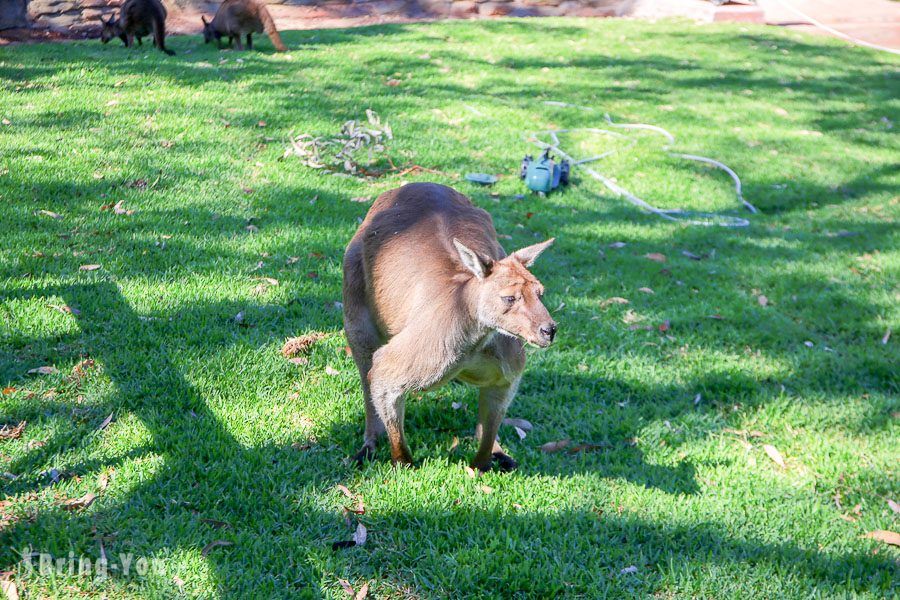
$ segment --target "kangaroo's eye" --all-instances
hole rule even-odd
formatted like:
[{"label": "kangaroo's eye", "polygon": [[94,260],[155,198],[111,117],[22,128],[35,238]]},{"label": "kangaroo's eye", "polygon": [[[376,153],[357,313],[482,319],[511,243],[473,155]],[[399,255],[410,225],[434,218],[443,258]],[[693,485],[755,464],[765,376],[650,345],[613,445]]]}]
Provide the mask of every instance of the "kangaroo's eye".
[{"label": "kangaroo's eye", "polygon": [[502,299],[506,305],[510,306],[514,304],[515,300],[515,296],[503,296]]}]

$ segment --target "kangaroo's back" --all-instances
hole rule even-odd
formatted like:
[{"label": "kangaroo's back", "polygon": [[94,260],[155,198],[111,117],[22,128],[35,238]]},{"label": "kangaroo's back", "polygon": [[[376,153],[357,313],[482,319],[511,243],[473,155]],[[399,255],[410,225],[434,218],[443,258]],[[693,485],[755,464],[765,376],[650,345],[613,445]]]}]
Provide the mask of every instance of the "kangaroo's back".
[{"label": "kangaroo's back", "polygon": [[436,320],[450,320],[460,311],[458,290],[464,280],[466,271],[458,261],[453,239],[457,239],[483,256],[495,260],[503,258],[506,254],[498,243],[490,215],[485,211],[474,206],[468,198],[446,186],[429,183],[414,183],[382,194],[375,202],[348,248],[347,256],[361,277],[368,303],[383,334],[388,337],[403,329],[410,320],[421,317],[423,311],[433,315]]}]

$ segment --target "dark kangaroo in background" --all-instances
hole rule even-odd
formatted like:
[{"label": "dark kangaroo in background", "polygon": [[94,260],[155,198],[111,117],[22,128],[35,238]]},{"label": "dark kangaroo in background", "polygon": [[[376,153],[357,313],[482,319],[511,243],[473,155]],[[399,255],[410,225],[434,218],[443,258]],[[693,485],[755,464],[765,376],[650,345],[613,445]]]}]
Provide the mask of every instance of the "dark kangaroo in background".
[{"label": "dark kangaroo in background", "polygon": [[550,345],[558,328],[541,301],[544,288],[527,269],[554,239],[521,249],[508,257],[498,242],[490,214],[472,204],[467,197],[446,186],[428,183],[412,183],[379,195],[347,247],[344,259],[343,303],[345,331],[361,377],[366,412],[364,444],[354,458],[360,463],[373,456],[378,435],[388,433],[393,463],[409,464],[413,461],[404,435],[404,394],[434,388],[454,379],[480,387],[476,436],[480,445],[471,466],[485,472],[496,461],[500,470],[515,470],[517,463],[503,451],[496,439],[499,426],[515,393],[525,365],[523,341],[542,348]]},{"label": "dark kangaroo in background", "polygon": [[127,0],[122,6],[118,17],[111,17],[107,20],[102,20],[101,42],[106,43],[116,37],[120,37],[127,47],[133,47],[135,37],[142,46],[142,37],[152,33],[155,46],[168,55],[176,54],[165,47],[165,20],[168,12],[159,0]]},{"label": "dark kangaroo in background", "polygon": [[252,49],[252,34],[266,31],[277,51],[286,51],[287,47],[283,43],[268,10],[264,4],[255,0],[225,0],[219,8],[211,22],[207,22],[206,17],[201,17],[204,27],[204,36],[206,44],[216,39],[221,49],[221,37],[229,37],[229,46],[233,40],[237,50],[243,50],[241,36],[246,34],[248,49]]}]

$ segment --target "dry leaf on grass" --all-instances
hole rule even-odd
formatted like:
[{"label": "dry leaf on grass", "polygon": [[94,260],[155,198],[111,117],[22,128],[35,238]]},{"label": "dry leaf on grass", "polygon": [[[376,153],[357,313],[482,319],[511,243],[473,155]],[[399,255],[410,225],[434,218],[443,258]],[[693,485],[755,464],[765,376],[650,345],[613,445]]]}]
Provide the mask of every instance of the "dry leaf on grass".
[{"label": "dry leaf on grass", "polygon": [[227,529],[231,527],[231,525],[224,521],[203,518],[199,521],[211,526],[215,529]]},{"label": "dry leaf on grass", "polygon": [[887,499],[887,503],[888,505],[894,513],[899,514],[900,514],[900,504],[899,504],[891,499]]},{"label": "dry leaf on grass", "polygon": [[637,290],[641,292],[647,294],[654,295],[655,294],[654,290],[648,287],[642,287]]},{"label": "dry leaf on grass", "polygon": [[686,250],[682,250],[682,255],[690,259],[698,261],[702,259],[702,257],[692,253],[692,252]]},{"label": "dry leaf on grass", "polygon": [[611,305],[615,304],[619,305],[624,304],[628,304],[631,302],[625,298],[619,297],[612,297],[605,300],[601,301],[600,306],[601,308],[605,308]]},{"label": "dry leaf on grass", "polygon": [[515,425],[514,429],[516,433],[520,440],[524,440],[525,439],[527,435],[526,431],[521,428]]},{"label": "dry leaf on grass", "polygon": [[533,425],[528,421],[524,419],[512,418],[505,418],[502,420],[502,424],[519,428],[525,431],[530,431],[533,429]]},{"label": "dry leaf on grass", "polygon": [[45,375],[54,374],[58,372],[57,367],[49,366],[42,366],[37,368],[31,369],[26,372],[29,374],[36,374]]},{"label": "dry leaf on grass", "polygon": [[541,446],[541,450],[546,453],[553,453],[563,449],[567,447],[570,442],[569,438],[564,440],[554,441],[545,443]]},{"label": "dry leaf on grass", "polygon": [[50,217],[54,219],[59,220],[63,219],[63,216],[59,214],[52,211],[46,210],[40,210],[39,213],[40,214]]},{"label": "dry leaf on grass", "polygon": [[459,444],[459,440],[457,436],[454,436],[451,443],[449,450],[449,452],[453,452],[458,446]]},{"label": "dry leaf on grass", "polygon": [[309,360],[307,357],[294,357],[289,359],[289,362],[295,365],[301,366],[304,365],[308,364]]},{"label": "dry leaf on grass", "polygon": [[587,443],[582,443],[569,448],[567,452],[570,454],[575,454],[580,452],[593,450],[602,448],[607,447],[607,444]]},{"label": "dry leaf on grass", "polygon": [[890,328],[888,328],[885,333],[882,339],[881,340],[882,345],[886,345],[889,341],[891,337],[892,332]]},{"label": "dry leaf on grass", "polygon": [[97,430],[97,431],[101,431],[105,429],[112,421],[113,417],[113,413],[110,413],[104,420],[100,425]]},{"label": "dry leaf on grass", "polygon": [[233,542],[224,540],[214,540],[206,545],[201,551],[201,556],[206,557],[214,548],[222,546],[229,546],[233,545]]},{"label": "dry leaf on grass", "polygon": [[48,304],[48,307],[59,311],[64,313],[76,315],[80,315],[80,310],[79,310],[68,305],[64,305]]},{"label": "dry leaf on grass", "polygon": [[354,597],[354,600],[362,600],[366,598],[368,594],[369,585],[368,582],[364,582]]},{"label": "dry leaf on grass", "polygon": [[92,359],[83,359],[73,367],[72,372],[73,377],[80,378],[85,376],[89,370],[95,368],[96,362]]},{"label": "dry leaf on grass", "polygon": [[875,530],[867,533],[861,537],[875,539],[894,546],[900,546],[900,533],[886,530]]},{"label": "dry leaf on grass", "polygon": [[349,582],[349,581],[342,579],[338,579],[339,583],[344,591],[346,593],[351,596],[355,596],[355,591]]},{"label": "dry leaf on grass", "polygon": [[96,495],[92,493],[88,493],[79,498],[66,500],[62,505],[63,509],[71,511],[86,508],[96,499]]},{"label": "dry leaf on grass", "polygon": [[[317,342],[328,337],[328,334],[323,332],[312,332],[298,337],[290,338],[285,342],[281,350],[281,354],[285,357],[291,357],[299,354],[308,352],[313,345]],[[277,279],[272,281],[276,281],[275,285],[277,285]]]},{"label": "dry leaf on grass", "polygon": [[768,444],[764,444],[763,448],[766,453],[770,458],[773,461],[781,467],[786,468],[785,462],[783,457],[781,453],[773,446]]},{"label": "dry leaf on grass", "polygon": [[0,439],[16,439],[20,438],[28,422],[24,420],[12,427],[8,425],[3,425],[0,429]]},{"label": "dry leaf on grass", "polygon": [[609,244],[608,246],[609,248],[618,249],[626,246],[625,242],[618,241],[620,242],[614,242]]},{"label": "dry leaf on grass", "polygon": [[473,479],[477,477],[477,475],[475,471],[472,467],[468,466],[467,465],[464,469],[468,477]]},{"label": "dry leaf on grass", "polygon": [[325,372],[326,374],[331,376],[335,376],[339,375],[339,371],[328,364],[325,368]]},{"label": "dry leaf on grass", "polygon": [[667,262],[667,258],[664,254],[658,253],[648,253],[643,256],[648,259],[659,263],[663,263]]},{"label": "dry leaf on grass", "polygon": [[97,270],[101,268],[101,265],[97,264],[88,264],[84,265],[80,265],[79,270],[84,271],[92,271]]},{"label": "dry leaf on grass", "polygon": [[353,496],[352,492],[345,486],[341,484],[339,484],[335,486],[337,490],[338,490],[344,495],[349,498],[352,498]]},{"label": "dry leaf on grass", "polygon": [[493,493],[494,489],[489,486],[485,485],[481,485],[479,489],[485,494],[489,494]]},{"label": "dry leaf on grass", "polygon": [[759,305],[764,307],[768,305],[768,298],[764,295],[759,295],[757,298]]},{"label": "dry leaf on grass", "polygon": [[367,540],[367,529],[362,523],[358,523],[357,529],[354,533],[353,537],[353,541],[356,545],[361,546],[365,544]]}]

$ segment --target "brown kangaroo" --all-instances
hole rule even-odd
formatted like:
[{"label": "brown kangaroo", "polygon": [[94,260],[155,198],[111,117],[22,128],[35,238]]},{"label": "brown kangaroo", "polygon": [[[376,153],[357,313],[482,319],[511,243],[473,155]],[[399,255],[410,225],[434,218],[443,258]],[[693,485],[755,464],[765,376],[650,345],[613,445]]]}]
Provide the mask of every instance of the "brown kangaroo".
[{"label": "brown kangaroo", "polygon": [[271,16],[265,5],[257,0],[225,0],[219,8],[211,22],[207,22],[206,17],[201,17],[204,25],[204,36],[206,44],[215,39],[221,49],[221,37],[229,37],[229,46],[233,40],[237,50],[243,50],[241,36],[246,33],[248,49],[252,49],[252,34],[266,31],[277,51],[287,51],[286,47],[282,41]]},{"label": "brown kangaroo", "polygon": [[377,436],[387,431],[393,464],[411,464],[412,458],[404,436],[404,393],[434,388],[454,379],[480,387],[476,437],[480,445],[471,466],[484,472],[490,469],[495,459],[500,470],[514,470],[518,464],[503,451],[496,439],[499,426],[516,391],[526,361],[522,340],[537,347],[548,347],[558,328],[541,301],[544,287],[527,269],[542,251],[551,245],[553,239],[521,249],[508,257],[498,242],[490,215],[454,189],[433,183],[412,183],[379,195],[347,247],[344,259],[343,304],[345,330],[361,379],[366,412],[364,443],[354,459],[359,463],[374,457]]},{"label": "brown kangaroo", "polygon": [[122,6],[118,17],[111,17],[107,20],[102,20],[101,41],[105,44],[115,37],[120,37],[127,47],[132,47],[135,37],[142,46],[142,37],[152,33],[154,37],[154,45],[168,55],[176,54],[165,47],[165,20],[168,12],[159,0],[127,0]]}]

